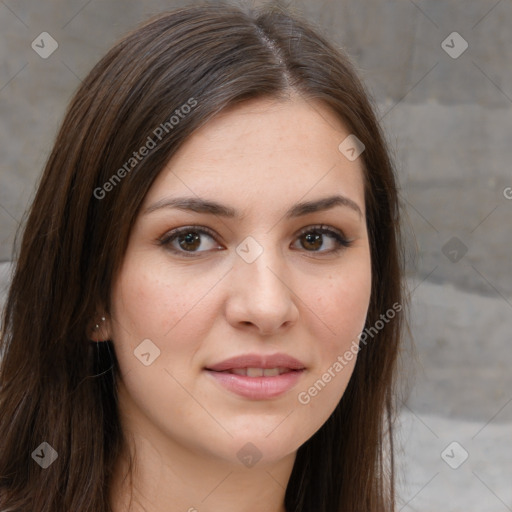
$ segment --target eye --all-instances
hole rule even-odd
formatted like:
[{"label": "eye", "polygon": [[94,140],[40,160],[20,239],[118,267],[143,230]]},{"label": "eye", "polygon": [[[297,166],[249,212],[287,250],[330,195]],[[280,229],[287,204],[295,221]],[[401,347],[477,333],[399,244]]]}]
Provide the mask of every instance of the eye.
[{"label": "eye", "polygon": [[[187,257],[192,257],[196,253],[206,252],[213,249],[224,249],[215,242],[215,233],[207,227],[189,226],[174,229],[168,232],[158,240],[159,245],[165,246],[174,253]],[[307,252],[326,253],[336,253],[351,245],[352,241],[348,240],[341,231],[321,225],[304,228],[298,235],[297,241],[302,243],[300,244]],[[210,247],[202,240],[205,235],[210,241]],[[321,250],[326,241],[326,236],[330,248]]]},{"label": "eye", "polygon": [[[334,228],[330,228],[323,225],[318,225],[316,226],[311,226],[304,229],[299,233],[298,241],[301,241],[301,246],[307,249],[307,252],[333,253],[337,253],[343,249],[350,246],[352,242],[346,238],[342,232]],[[324,250],[320,250],[324,244],[326,234],[330,242],[331,249]]]},{"label": "eye", "polygon": [[[214,233],[206,227],[189,226],[189,227],[178,228],[166,233],[163,237],[158,240],[159,244],[168,247],[173,252],[188,257],[193,255],[193,253],[206,252],[202,250],[197,249],[205,246],[201,239],[201,235],[205,235],[212,240],[214,240]],[[173,243],[177,242],[179,248]],[[214,248],[212,243],[210,249]],[[217,244],[217,248],[220,248]]]}]

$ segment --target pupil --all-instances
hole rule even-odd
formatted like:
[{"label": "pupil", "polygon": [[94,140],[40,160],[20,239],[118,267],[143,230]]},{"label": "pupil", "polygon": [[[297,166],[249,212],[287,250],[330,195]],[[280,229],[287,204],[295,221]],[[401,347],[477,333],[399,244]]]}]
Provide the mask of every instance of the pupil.
[{"label": "pupil", "polygon": [[[187,234],[183,236],[184,242],[187,245],[191,245],[199,240],[199,236],[196,234],[191,233],[187,233]],[[194,248],[197,248],[197,244],[196,244]],[[183,245],[181,243],[182,247],[183,249]]]},{"label": "pupil", "polygon": [[[308,233],[310,234],[306,234],[306,240],[308,244],[317,242],[320,240],[321,236],[320,234],[314,234]],[[316,250],[319,249],[318,243],[315,247]],[[321,247],[321,242],[320,245]]]}]

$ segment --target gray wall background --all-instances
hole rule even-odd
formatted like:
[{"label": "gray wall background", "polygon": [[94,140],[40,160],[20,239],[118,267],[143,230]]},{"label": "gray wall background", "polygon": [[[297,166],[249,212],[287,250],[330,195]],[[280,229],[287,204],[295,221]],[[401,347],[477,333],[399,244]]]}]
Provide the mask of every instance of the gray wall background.
[{"label": "gray wall background", "polygon": [[[415,384],[403,408],[399,440],[403,444],[401,510],[469,510],[512,511],[512,333],[512,188],[512,88],[512,2],[508,0],[451,1],[417,0],[365,1],[304,0],[285,3],[308,17],[353,58],[376,101],[389,140],[395,154],[406,215],[406,227],[409,258],[408,277],[412,308],[411,324],[418,355]],[[2,0],[0,4],[0,261],[10,262],[15,231],[30,201],[68,103],[79,82],[121,35],[152,14],[195,2],[74,0],[68,1]],[[57,51],[43,60],[30,45],[43,32],[48,32],[59,44]],[[10,266],[0,264],[1,287],[4,294]],[[470,458],[455,469],[466,453]]]}]

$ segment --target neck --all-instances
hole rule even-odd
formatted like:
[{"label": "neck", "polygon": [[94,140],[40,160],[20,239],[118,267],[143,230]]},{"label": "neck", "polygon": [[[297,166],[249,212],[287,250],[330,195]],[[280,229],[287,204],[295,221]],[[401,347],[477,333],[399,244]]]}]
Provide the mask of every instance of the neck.
[{"label": "neck", "polygon": [[[216,511],[229,512],[259,512],[263,509],[267,512],[286,512],[284,505],[285,488],[290,476],[295,456],[272,465],[241,469],[222,462],[201,458],[190,454],[185,458],[177,457],[170,460],[160,454],[146,441],[139,440],[136,448],[137,456],[130,483],[128,459],[124,455],[118,462],[111,493],[112,512],[212,512]],[[130,508],[130,493],[133,501]]]},{"label": "neck", "polygon": [[[113,512],[217,512],[259,512],[263,509],[267,512],[286,512],[284,504],[285,492],[294,464],[296,452],[276,461],[264,463],[262,459],[250,468],[231,460],[227,460],[198,447],[187,446],[176,439],[171,439],[152,423],[134,424],[133,415],[127,415],[123,420],[123,429],[127,442],[124,453],[117,461],[110,493],[110,500]],[[130,478],[128,453],[134,462]]]}]

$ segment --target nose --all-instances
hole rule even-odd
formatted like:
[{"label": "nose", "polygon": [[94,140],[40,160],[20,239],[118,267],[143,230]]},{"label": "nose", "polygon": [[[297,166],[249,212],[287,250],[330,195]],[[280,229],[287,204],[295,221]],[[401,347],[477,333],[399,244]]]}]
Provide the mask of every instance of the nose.
[{"label": "nose", "polygon": [[296,323],[299,313],[297,306],[298,296],[294,290],[289,271],[278,250],[266,247],[258,257],[250,263],[240,256],[236,256],[233,269],[230,273],[229,289],[226,308],[226,315],[229,323],[238,329],[251,329],[262,335],[278,334]]}]

